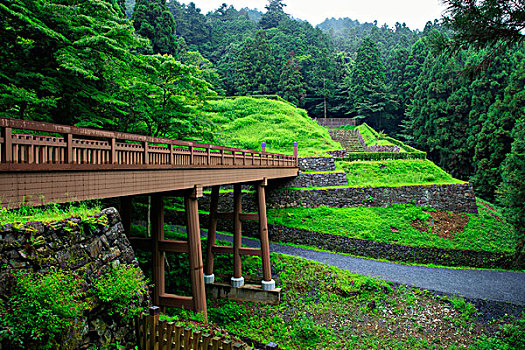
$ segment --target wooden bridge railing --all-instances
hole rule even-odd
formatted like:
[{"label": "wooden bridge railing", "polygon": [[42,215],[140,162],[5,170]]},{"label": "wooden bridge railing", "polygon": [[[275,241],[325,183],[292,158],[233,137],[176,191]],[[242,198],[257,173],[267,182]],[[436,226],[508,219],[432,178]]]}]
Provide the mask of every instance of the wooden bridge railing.
[{"label": "wooden bridge railing", "polygon": [[[117,132],[83,128],[48,123],[6,118],[0,118],[0,170],[52,170],[130,168],[188,168],[251,167],[297,167],[297,150],[294,148],[294,155],[286,155],[205,144]],[[58,134],[61,136],[46,136],[42,134]],[[28,134],[26,129],[40,134]]]}]

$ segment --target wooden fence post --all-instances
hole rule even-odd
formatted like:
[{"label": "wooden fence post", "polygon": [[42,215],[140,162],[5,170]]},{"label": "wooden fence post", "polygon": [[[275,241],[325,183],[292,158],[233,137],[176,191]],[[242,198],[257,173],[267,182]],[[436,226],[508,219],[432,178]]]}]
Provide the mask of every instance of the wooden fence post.
[{"label": "wooden fence post", "polygon": [[116,140],[115,138],[111,138],[111,143],[110,158],[109,163],[112,164],[117,164],[116,149]]},{"label": "wooden fence post", "polygon": [[149,157],[148,142],[144,142],[143,146],[144,148],[144,160],[143,164],[147,165],[148,163],[149,165]]},{"label": "wooden fence post", "polygon": [[7,127],[5,128],[4,129],[4,146],[2,152],[3,152],[2,156],[3,162],[7,163],[11,163],[13,161],[12,148],[12,129]]},{"label": "wooden fence post", "polygon": [[293,144],[293,154],[295,161],[295,165],[299,164],[298,163],[298,144],[299,143],[295,142]]},{"label": "wooden fence post", "polygon": [[66,137],[66,142],[65,163],[70,164],[72,164],[74,159],[73,154],[73,135],[71,134],[67,134]]}]

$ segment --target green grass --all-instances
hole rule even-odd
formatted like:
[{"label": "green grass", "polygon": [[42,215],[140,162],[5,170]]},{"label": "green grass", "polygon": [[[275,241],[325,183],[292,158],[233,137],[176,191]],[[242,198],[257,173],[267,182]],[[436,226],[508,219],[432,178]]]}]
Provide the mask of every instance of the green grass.
[{"label": "green grass", "polygon": [[[360,275],[312,261],[280,254],[271,254],[272,267],[277,286],[282,288],[281,303],[276,306],[239,302],[228,300],[208,300],[208,313],[212,328],[219,328],[235,335],[241,335],[263,343],[276,342],[283,349],[294,350],[315,349],[465,349],[476,343],[479,336],[490,340],[491,330],[477,316],[477,309],[461,300],[434,296],[429,291],[403,286],[396,286],[391,283]],[[252,260],[242,265],[247,271],[243,276],[250,276],[250,271],[255,272],[260,261]],[[195,316],[186,314],[188,318],[199,319]],[[433,322],[428,322],[429,314]]]},{"label": "green grass", "polygon": [[72,217],[79,217],[83,218],[94,215],[101,211],[101,205],[95,202],[79,202],[62,205],[53,204],[39,207],[24,207],[17,209],[8,210],[5,208],[0,209],[0,225],[11,223],[24,223],[34,221],[48,222],[61,220]]},{"label": "green grass", "polygon": [[337,166],[343,169],[347,173],[348,187],[388,187],[412,185],[445,184],[455,184],[463,182],[454,178],[429,160],[415,159],[407,159],[405,160],[362,161],[347,162],[343,161],[337,162]]},{"label": "green grass", "polygon": [[307,115],[306,111],[296,108],[289,104],[281,101],[246,97],[239,97],[230,99],[210,100],[204,110],[219,127],[217,138],[222,145],[255,150],[260,150],[261,142],[267,142],[267,152],[287,154],[293,154],[293,142],[298,142],[299,156],[323,155],[326,151],[340,149],[339,145],[331,140],[327,130],[319,125]]},{"label": "green grass", "polygon": [[510,235],[510,227],[499,219],[480,209],[479,215],[468,214],[469,220],[463,231],[456,233],[453,239],[442,238],[432,232],[432,226],[428,224],[428,232],[421,232],[412,226],[413,222],[417,220],[427,221],[431,217],[429,213],[425,212],[425,208],[407,204],[398,204],[387,208],[377,207],[331,208],[326,207],[312,208],[301,208],[269,209],[268,214],[268,223],[312,231],[380,242],[412,246],[458,249],[499,252],[513,252],[515,243]]}]

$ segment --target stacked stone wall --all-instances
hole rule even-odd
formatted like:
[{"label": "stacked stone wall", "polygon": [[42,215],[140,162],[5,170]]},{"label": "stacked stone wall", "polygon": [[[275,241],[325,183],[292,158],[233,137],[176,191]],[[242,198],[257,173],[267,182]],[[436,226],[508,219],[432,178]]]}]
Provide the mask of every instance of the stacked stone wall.
[{"label": "stacked stone wall", "polygon": [[[96,281],[112,267],[114,268],[121,264],[129,264],[138,267],[132,247],[124,232],[118,212],[113,208],[108,208],[97,214],[94,218],[108,218],[100,220],[108,224],[94,224],[78,218],[72,218],[53,223],[33,222],[25,224],[9,224],[0,226],[0,262],[2,266],[0,273],[0,295],[6,295],[6,287],[11,274],[15,271],[25,271],[44,272],[52,268],[59,268],[76,271],[85,279],[86,300],[90,304],[90,310],[84,313],[84,317],[80,320],[83,324],[81,337],[82,341],[77,348],[86,348],[91,344],[102,348],[109,347],[111,343],[131,344],[135,341],[133,328],[129,323],[125,323],[116,315],[110,315],[97,304],[96,299],[89,292],[91,284]],[[148,302],[147,298],[142,300],[143,306],[147,306]]]},{"label": "stacked stone wall", "polygon": [[[299,190],[295,189],[283,189],[269,188],[267,192],[267,208],[303,207],[314,208],[322,205],[339,208],[360,206],[375,207],[384,207],[396,204],[412,204],[420,206],[430,207],[435,209],[455,212],[478,213],[473,186],[469,183],[464,184],[442,185],[427,185],[392,187],[306,189]],[[219,206],[219,212],[233,212],[233,193],[220,193]],[[243,212],[253,212],[257,210],[255,193],[243,193]],[[200,209],[209,210],[210,195],[205,193],[203,198],[199,199]],[[278,187],[286,187],[286,183],[280,183]]]},{"label": "stacked stone wall", "polygon": [[303,157],[298,159],[298,166],[301,171],[335,171],[335,162],[334,158],[330,157]]},{"label": "stacked stone wall", "polygon": [[395,187],[349,188],[291,190],[287,189],[270,192],[267,200],[268,206],[274,208],[297,207],[317,207],[324,205],[329,207],[386,206],[398,203],[432,207],[436,209],[457,212],[477,213],[477,207],[473,187],[469,182],[464,184],[404,186]]}]

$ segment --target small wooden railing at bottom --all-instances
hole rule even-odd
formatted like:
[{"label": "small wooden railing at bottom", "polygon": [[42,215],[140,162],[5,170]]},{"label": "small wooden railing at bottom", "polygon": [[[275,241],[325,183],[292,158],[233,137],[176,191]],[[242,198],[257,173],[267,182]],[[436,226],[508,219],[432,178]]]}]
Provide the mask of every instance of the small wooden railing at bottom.
[{"label": "small wooden railing at bottom", "polygon": [[[149,315],[143,315],[135,319],[135,330],[137,337],[137,342],[140,350],[214,350],[253,349],[240,343],[232,343],[232,341],[214,337],[210,334],[203,334],[199,331],[194,331],[190,328],[180,325],[176,325],[172,322],[168,322],[165,320],[160,320],[160,308],[155,306],[149,308]],[[278,349],[277,344],[273,343],[265,348],[270,349]]]}]

